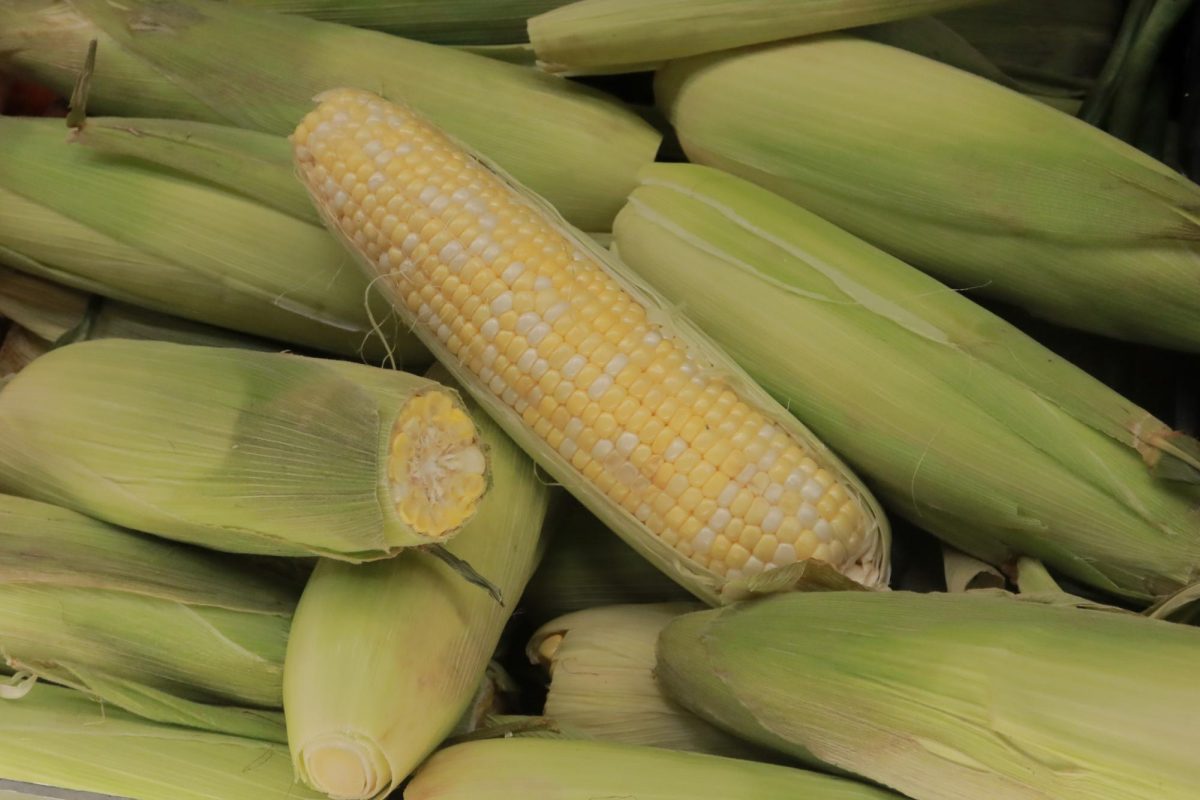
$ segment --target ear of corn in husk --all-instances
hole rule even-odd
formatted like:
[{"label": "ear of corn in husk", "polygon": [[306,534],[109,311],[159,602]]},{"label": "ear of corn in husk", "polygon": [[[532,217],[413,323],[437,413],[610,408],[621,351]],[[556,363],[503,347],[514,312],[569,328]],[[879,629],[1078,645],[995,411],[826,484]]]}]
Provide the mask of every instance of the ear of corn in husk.
[{"label": "ear of corn in husk", "polygon": [[443,44],[488,44],[495,45],[524,42],[527,38],[526,23],[530,17],[564,4],[570,0],[360,0],[351,4],[340,0],[233,0],[237,3],[275,12],[291,13],[342,24],[380,30],[413,39]]},{"label": "ear of corn in husk", "polygon": [[76,687],[103,701],[156,720],[283,742],[282,715],[269,710],[281,708],[284,646],[296,597],[286,584],[229,557],[142,536],[55,506],[0,494],[0,651],[10,669]]},{"label": "ear of corn in husk", "polygon": [[916,270],[786,200],[735,177],[696,165],[657,165],[648,169],[614,227],[621,258],[686,312],[778,398],[861,471],[894,509],[962,551],[998,565],[1028,554],[1089,585],[1142,601],[1166,595],[1195,580],[1200,569],[1200,537],[1195,518],[1196,487],[1157,479],[1148,468],[1194,480],[1193,443],[991,313]]},{"label": "ear of corn in husk", "polygon": [[523,595],[522,604],[527,615],[537,624],[562,615],[596,606],[687,601],[692,596],[642,557],[582,506],[572,500],[555,513],[550,524],[551,534],[546,553]]},{"label": "ear of corn in husk", "polygon": [[[400,314],[463,386],[518,444],[580,501],[645,557],[698,597],[715,604],[750,594],[807,586],[886,586],[890,537],[886,520],[869,492],[821,442],[776,403],[723,353],[590,238],[565,223],[544,202],[411,110],[362,91],[343,89],[325,93],[292,137],[300,174],[329,226],[379,284]],[[375,150],[407,155],[392,177],[371,190],[347,167]],[[384,196],[405,198],[383,229],[357,224],[358,204],[336,186],[347,181],[365,204]],[[430,177],[422,177],[433,164],[445,165]]]},{"label": "ear of corn in husk", "polygon": [[0,118],[0,139],[24,157],[0,161],[0,262],[23,272],[154,311],[316,349],[379,360],[385,353],[404,365],[428,363],[428,352],[388,314],[384,303],[367,310],[368,285],[328,234],[301,213],[306,197],[295,192],[293,172],[286,160],[278,160],[283,138],[218,126],[148,120],[89,119],[79,144],[69,143],[60,121]]},{"label": "ear of corn in husk", "polygon": [[661,136],[633,113],[595,91],[534,70],[459,51],[364,30],[206,0],[179,0],[171,4],[134,0],[115,5],[102,0],[16,0],[0,8],[0,49],[14,70],[67,93],[92,38],[100,42],[88,103],[97,113],[191,119],[283,134],[292,130],[318,92],[341,85],[361,86],[413,104],[454,134],[479,148],[547,197],[569,219],[586,230],[606,231],[640,167],[654,159]]},{"label": "ear of corn in husk", "polygon": [[[1192,677],[1200,648],[1200,630],[1137,616],[1019,600],[1001,591],[956,594],[809,593],[775,597],[729,609],[686,615],[669,624],[659,639],[658,675],[675,698],[702,713],[728,704],[792,746],[784,752],[810,753],[825,762],[894,788],[915,800],[959,800],[965,796],[1015,800],[1126,798],[1130,800],[1182,800],[1193,796],[1200,777],[1193,736],[1200,707],[1200,687]],[[709,717],[749,737],[755,732],[717,713]]]},{"label": "ear of corn in husk", "polygon": [[[656,93],[690,159],[753,180],[957,287],[1005,300],[1055,322],[1111,336],[1186,350],[1200,350],[1200,292],[1196,289],[1199,188],[1157,161],[1076,119],[982,79],[898,49],[842,36],[828,36],[672,62],[657,74]],[[1013,181],[1013,163],[1021,164],[1021,180]]]},{"label": "ear of corn in husk", "polygon": [[694,603],[670,603],[597,607],[569,614],[546,623],[531,638],[526,652],[532,663],[540,664],[549,676],[549,689],[543,714],[550,720],[593,739],[751,759],[760,754],[754,748],[697,717],[664,695],[654,678],[655,648],[659,632],[674,618],[702,607]]},{"label": "ear of corn in husk", "polygon": [[[477,413],[481,433],[490,448],[495,488],[482,503],[478,514],[447,547],[500,589],[503,606],[425,552],[407,552],[391,560],[356,566],[322,560],[306,587],[292,625],[285,670],[284,698],[290,748],[297,773],[309,786],[337,798],[376,798],[392,792],[449,733],[469,706],[509,617],[539,557],[549,489],[536,476],[533,463],[491,422]],[[435,368],[431,375],[448,380],[448,374]]]},{"label": "ear of corn in husk", "polygon": [[784,3],[777,0],[579,0],[531,18],[528,24],[529,36],[540,64],[545,71],[584,74],[599,72],[642,71],[645,66],[694,55],[924,15],[990,0],[792,0]]},{"label": "ear of corn in husk", "polygon": [[309,791],[293,779],[285,745],[153,723],[128,714],[111,705],[103,707],[76,691],[40,684],[21,699],[0,701],[0,734],[5,744],[0,750],[0,773],[8,779],[76,791],[90,792],[135,800],[315,800],[322,796]]},{"label": "ear of corn in husk", "polygon": [[0,389],[0,431],[6,446],[0,453],[0,485],[8,491],[65,506],[123,526],[220,550],[271,555],[322,555],[356,562],[390,556],[407,546],[440,543],[452,537],[473,514],[487,488],[488,464],[474,425],[454,391],[419,376],[340,361],[241,350],[113,339],[70,344],[37,359]]},{"label": "ear of corn in husk", "polygon": [[768,800],[899,800],[897,794],[848,780],[792,768],[737,759],[606,742],[570,741],[525,737],[462,743],[439,752],[423,765],[404,792],[404,800],[506,800],[517,797],[555,798],[559,800],[585,800],[603,797],[628,797],[640,800],[728,800],[738,798]]}]

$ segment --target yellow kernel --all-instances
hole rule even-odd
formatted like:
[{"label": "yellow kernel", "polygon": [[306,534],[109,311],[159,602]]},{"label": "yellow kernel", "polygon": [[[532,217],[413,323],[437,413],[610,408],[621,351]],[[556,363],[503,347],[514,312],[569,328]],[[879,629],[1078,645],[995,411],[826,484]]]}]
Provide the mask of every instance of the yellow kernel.
[{"label": "yellow kernel", "polygon": [[680,507],[689,512],[696,508],[703,498],[703,496],[699,489],[692,487],[688,487],[680,496],[678,500]]},{"label": "yellow kernel", "polygon": [[725,560],[728,565],[735,569],[741,569],[745,564],[751,555],[749,550],[744,547],[739,543],[732,545]]}]

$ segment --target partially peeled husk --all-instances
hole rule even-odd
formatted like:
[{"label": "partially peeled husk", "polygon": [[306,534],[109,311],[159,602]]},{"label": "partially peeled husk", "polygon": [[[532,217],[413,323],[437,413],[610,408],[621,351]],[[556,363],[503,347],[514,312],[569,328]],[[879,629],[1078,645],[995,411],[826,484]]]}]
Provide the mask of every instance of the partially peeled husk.
[{"label": "partially peeled husk", "polygon": [[[355,562],[388,557],[406,547],[443,543],[455,534],[477,506],[479,492],[443,505],[465,516],[425,520],[430,508],[423,483],[434,475],[418,456],[432,432],[437,444],[450,437],[479,456],[471,463],[457,462],[437,479],[474,475],[486,493],[487,462],[456,392],[419,376],[347,362],[256,351],[117,339],[73,343],[38,358],[0,388],[0,489],[74,509],[118,525],[219,550],[285,556],[321,555]],[[457,427],[427,428],[427,417],[415,415],[428,404],[445,404]]]}]

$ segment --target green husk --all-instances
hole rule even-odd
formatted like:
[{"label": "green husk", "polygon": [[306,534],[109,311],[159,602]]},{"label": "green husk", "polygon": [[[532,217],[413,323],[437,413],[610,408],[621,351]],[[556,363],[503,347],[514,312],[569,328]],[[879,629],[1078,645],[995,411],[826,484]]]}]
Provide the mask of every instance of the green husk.
[{"label": "green husk", "polygon": [[733,798],[767,800],[900,800],[897,796],[884,790],[813,772],[743,760],[605,742],[577,741],[530,737],[519,737],[465,743],[440,751],[424,764],[405,791],[405,800],[515,800],[519,798],[554,798],[558,800],[591,800],[597,798],[635,798],[639,800],[729,800]]},{"label": "green husk", "polygon": [[456,529],[431,536],[417,530],[398,512],[389,474],[395,424],[412,399],[429,392],[443,392],[457,404],[457,394],[419,376],[340,361],[241,350],[112,339],[66,345],[36,360],[0,389],[0,489],[68,507],[122,526],[220,550],[287,556],[320,555],[354,562],[391,556],[404,547],[445,541]]},{"label": "green husk", "polygon": [[[1197,289],[1200,188],[1160,163],[1093,127],[988,81],[898,49],[839,35],[675,61],[658,73],[655,89],[690,159],[751,179],[959,288],[1005,300],[1058,323],[1121,338],[1187,350],[1200,350],[1200,293]],[[1021,164],[1021,180],[1013,180],[1013,163]]]},{"label": "green husk", "polygon": [[283,742],[283,715],[269,710],[281,708],[284,647],[296,596],[286,584],[258,569],[225,556],[132,533],[63,508],[0,494],[0,650],[9,669],[73,686],[104,702],[159,721]]},{"label": "green husk", "polygon": [[386,278],[379,283],[393,307],[461,386],[539,466],[639,554],[688,591],[709,604],[725,604],[761,594],[798,590],[856,589],[871,590],[886,587],[890,571],[891,532],[887,518],[868,487],[825,444],[775,400],[704,333],[675,309],[654,289],[587,234],[570,225],[544,200],[484,156],[463,145],[462,152],[478,161],[516,202],[524,204],[580,257],[585,258],[644,308],[653,330],[675,340],[700,373],[720,376],[727,387],[797,442],[838,481],[859,508],[863,522],[863,544],[853,560],[836,566],[814,557],[753,574],[721,574],[682,554],[582,473],[580,469],[532,428],[485,380],[454,355],[426,319],[418,319],[398,294],[397,282],[343,229],[329,199],[299,158],[298,169],[325,222],[369,276]]},{"label": "green husk", "polygon": [[761,754],[753,747],[710,725],[665,696],[654,677],[655,647],[659,633],[673,618],[703,607],[693,602],[595,607],[554,619],[538,629],[530,640],[526,651],[531,663],[540,664],[549,675],[549,689],[543,714],[550,720],[591,739],[751,759]]},{"label": "green husk", "polygon": [[360,86],[412,104],[460,138],[471,143],[548,197],[565,216],[585,230],[607,231],[639,168],[654,159],[661,135],[634,114],[598,92],[537,71],[472,54],[364,30],[206,0],[129,0],[116,5],[100,0],[15,0],[0,7],[0,53],[7,51],[10,69],[67,93],[72,85],[90,40],[99,39],[98,57],[88,103],[97,113],[188,119],[225,124],[288,135],[321,91],[344,85]]},{"label": "green husk", "polygon": [[[773,735],[762,742],[799,757],[809,756],[890,787],[918,800],[960,800],[966,796],[1004,800],[1102,800],[1182,800],[1193,796],[1200,774],[1192,737],[1200,703],[1194,668],[1200,649],[1200,630],[1130,615],[1020,600],[998,591],[957,594],[867,593],[834,592],[784,595],[749,604],[683,616],[667,626],[659,640],[658,675],[679,702],[753,740],[761,729]],[[722,717],[722,705],[738,709],[739,717]]]},{"label": "green husk", "polygon": [[656,165],[648,169],[614,227],[620,255],[640,275],[685,311],[774,395],[863,474],[892,509],[961,550],[998,566],[1028,554],[1096,588],[1144,601],[1172,593],[1200,575],[1200,537],[1195,518],[1196,486],[1157,479],[1153,471],[1195,481],[1194,443],[1013,327],[922,273],[780,197],[737,178],[695,165]]},{"label": "green husk", "polygon": [[237,4],[253,6],[271,11],[303,15],[316,19],[384,31],[412,39],[443,44],[480,44],[499,45],[527,41],[526,22],[529,17],[564,4],[570,0],[356,0],[349,2],[342,0],[234,0]]},{"label": "green husk", "polygon": [[40,684],[22,699],[2,701],[0,717],[0,774],[12,780],[139,800],[316,800],[321,796],[306,790],[293,779],[285,745],[152,723],[122,712],[113,706],[100,706],[74,690]]},{"label": "green husk", "polygon": [[[504,606],[427,553],[409,552],[387,561],[357,566],[322,560],[308,583],[296,613],[286,659],[284,697],[290,747],[296,772],[308,785],[339,798],[375,798],[389,794],[447,737],[470,705],[512,610],[539,558],[549,490],[535,473],[534,465],[493,423],[476,413],[482,436],[491,448],[495,489],[483,502],[475,519],[446,547],[501,589]],[[430,375],[448,381],[448,374],[436,368]]]},{"label": "green husk", "polygon": [[384,302],[367,309],[368,284],[316,220],[311,204],[296,183],[284,138],[210,125],[150,120],[89,119],[79,143],[69,143],[60,121],[0,117],[0,137],[17,157],[0,160],[0,264],[80,290],[166,314],[333,353],[380,361],[386,353],[404,365],[429,363],[429,353],[387,313]]},{"label": "green husk", "polygon": [[522,598],[524,614],[536,624],[573,612],[597,606],[687,601],[692,596],[630,547],[581,505],[573,501],[554,516],[550,540],[545,555],[530,581]]},{"label": "green husk", "polygon": [[540,65],[547,71],[580,74],[596,72],[639,71],[646,65],[714,51],[925,15],[989,0],[751,0],[579,0],[529,19],[528,32]]},{"label": "green husk", "polygon": [[977,589],[1005,589],[1006,580],[1003,574],[993,566],[964,554],[951,547],[943,546],[943,565],[947,591],[951,593],[957,593]]}]

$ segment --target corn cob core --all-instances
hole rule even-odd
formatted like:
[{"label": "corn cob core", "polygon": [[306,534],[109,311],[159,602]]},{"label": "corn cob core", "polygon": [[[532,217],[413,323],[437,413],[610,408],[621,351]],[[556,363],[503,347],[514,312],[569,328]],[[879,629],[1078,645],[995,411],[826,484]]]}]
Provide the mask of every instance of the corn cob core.
[{"label": "corn cob core", "polygon": [[799,439],[740,397],[728,380],[703,370],[668,324],[660,321],[593,256],[579,249],[558,223],[517,193],[499,176],[413,112],[363,91],[340,89],[324,93],[291,138],[302,178],[330,221],[389,284],[399,310],[478,378],[479,382],[583,476],[679,554],[729,579],[815,557],[851,575],[867,547],[866,518],[855,498]]},{"label": "corn cob core", "polygon": [[397,512],[404,522],[423,534],[436,538],[447,535],[462,526],[474,513],[487,488],[486,472],[487,460],[478,440],[476,427],[466,411],[443,392],[428,392],[412,398],[401,411],[394,425],[388,466],[392,496]]}]

